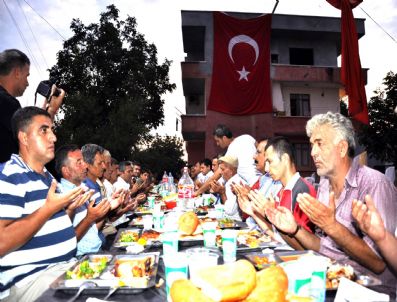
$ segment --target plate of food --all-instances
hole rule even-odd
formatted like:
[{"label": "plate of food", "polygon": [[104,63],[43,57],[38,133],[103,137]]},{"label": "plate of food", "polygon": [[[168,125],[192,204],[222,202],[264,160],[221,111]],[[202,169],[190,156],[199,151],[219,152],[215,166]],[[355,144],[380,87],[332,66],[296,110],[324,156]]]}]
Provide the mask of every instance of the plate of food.
[{"label": "plate of food", "polygon": [[[351,265],[339,263],[338,262],[328,258],[328,262],[326,276],[326,290],[337,290],[339,285],[340,279],[344,277],[352,281],[354,281],[364,286],[376,286],[382,284],[381,280],[374,276],[370,274],[366,273],[362,273],[354,269]],[[298,260],[302,257],[309,255],[323,256],[315,251],[308,250],[310,251],[305,251],[297,251],[275,252],[277,257],[284,263]]]},{"label": "plate of food", "polygon": [[[250,251],[260,250],[266,248],[273,248],[279,246],[280,244],[279,242],[275,241],[269,236],[257,230],[237,230],[237,252],[241,252]],[[217,246],[222,249],[222,236],[218,234],[216,237]]]},{"label": "plate of food", "polygon": [[220,229],[240,229],[247,228],[248,226],[245,222],[239,221],[234,220],[230,218],[223,218],[218,220],[218,225]]},{"label": "plate of food", "polygon": [[119,229],[114,241],[113,246],[118,248],[123,247],[127,247],[127,246],[136,244],[140,238],[141,232],[143,230],[136,228],[122,228],[120,229]]},{"label": "plate of food", "polygon": [[139,206],[135,209],[134,213],[137,215],[145,215],[152,214],[152,209],[148,207],[143,206]]},{"label": "plate of food", "polygon": [[92,255],[86,256],[81,259],[69,270],[55,280],[50,287],[56,290],[60,290],[70,292],[77,292],[81,286],[88,282],[94,286],[84,289],[87,294],[101,293],[105,294],[113,288],[117,288],[118,292],[129,294],[141,292],[147,288],[154,286],[157,273],[159,257],[159,252],[148,253],[137,255]]},{"label": "plate of food", "polygon": [[255,267],[256,269],[261,270],[270,266],[271,265],[275,265],[281,262],[282,262],[280,258],[271,250],[272,251],[264,252],[257,252],[244,255],[244,257],[248,259]]},{"label": "plate of food", "polygon": [[337,290],[339,285],[340,279],[343,277],[360,284],[366,287],[373,286],[381,285],[382,281],[378,278],[372,275],[368,274],[362,274],[349,265],[336,263],[332,263],[327,269],[326,278],[326,286],[327,290]]}]

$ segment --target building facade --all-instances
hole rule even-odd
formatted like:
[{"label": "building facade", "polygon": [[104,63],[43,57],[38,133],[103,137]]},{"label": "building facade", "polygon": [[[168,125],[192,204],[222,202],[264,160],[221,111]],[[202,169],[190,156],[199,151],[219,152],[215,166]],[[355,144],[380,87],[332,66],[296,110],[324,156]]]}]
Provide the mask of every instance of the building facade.
[{"label": "building facade", "polygon": [[[272,85],[273,112],[242,116],[229,115],[207,109],[211,86],[213,53],[213,14],[209,11],[182,11],[182,30],[184,50],[186,54],[185,61],[181,62],[183,88],[186,104],[186,114],[182,116],[182,134],[185,141],[189,162],[193,163],[206,157],[210,158],[222,152],[215,144],[212,133],[217,124],[225,124],[231,129],[234,135],[249,134],[258,139],[279,135],[287,136],[295,146],[298,168],[305,176],[316,170],[310,156],[310,146],[305,131],[305,124],[312,115],[329,111],[339,112],[341,87],[340,78],[340,68],[338,68],[338,57],[341,51],[341,41],[340,18],[290,15],[273,15],[271,30],[271,63],[270,74]],[[261,14],[227,12],[233,17],[246,19],[256,17]],[[355,19],[359,38],[364,35],[364,19]],[[367,71],[363,70],[365,82]]]}]

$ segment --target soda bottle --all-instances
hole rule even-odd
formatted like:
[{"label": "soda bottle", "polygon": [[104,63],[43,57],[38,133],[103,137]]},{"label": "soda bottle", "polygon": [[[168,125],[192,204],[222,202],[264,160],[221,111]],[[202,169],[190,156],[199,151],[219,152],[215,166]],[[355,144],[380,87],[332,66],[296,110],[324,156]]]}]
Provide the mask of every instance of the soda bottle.
[{"label": "soda bottle", "polygon": [[188,168],[184,166],[183,174],[178,184],[178,199],[183,202],[183,207],[188,208],[192,208],[191,204],[194,187],[194,183],[188,173]]}]

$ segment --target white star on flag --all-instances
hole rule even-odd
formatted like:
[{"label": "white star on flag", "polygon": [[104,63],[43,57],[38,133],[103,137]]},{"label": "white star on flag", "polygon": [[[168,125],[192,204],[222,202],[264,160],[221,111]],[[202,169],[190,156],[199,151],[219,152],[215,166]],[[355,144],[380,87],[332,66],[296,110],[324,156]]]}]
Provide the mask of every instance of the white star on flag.
[{"label": "white star on flag", "polygon": [[246,79],[244,80],[248,81],[248,78],[247,77],[250,72],[245,70],[245,66],[244,65],[241,71],[236,70],[238,71],[236,72],[238,72],[240,76],[239,81],[241,81],[242,79]]}]

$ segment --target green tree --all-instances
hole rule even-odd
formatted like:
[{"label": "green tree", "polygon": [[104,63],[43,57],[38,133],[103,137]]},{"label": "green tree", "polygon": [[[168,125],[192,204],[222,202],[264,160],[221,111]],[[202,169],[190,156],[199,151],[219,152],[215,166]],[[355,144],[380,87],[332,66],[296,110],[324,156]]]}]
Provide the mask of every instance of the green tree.
[{"label": "green tree", "polygon": [[358,136],[360,143],[364,145],[371,156],[379,160],[392,163],[397,167],[397,115],[394,111],[397,105],[397,75],[390,71],[386,76],[383,81],[385,88],[384,90],[379,89],[375,91],[376,95],[371,98],[368,104],[368,110],[370,122],[370,125],[366,125],[361,128]]},{"label": "green tree", "polygon": [[50,78],[59,82],[61,87],[67,91],[67,96],[61,108],[64,115],[62,119],[58,119],[55,124],[55,130],[60,144],[72,142],[77,144],[96,143],[110,150],[113,155],[120,160],[129,158],[145,140],[150,139],[150,130],[154,129],[163,123],[164,116],[162,95],[175,89],[175,84],[170,83],[168,74],[171,61],[165,59],[164,63],[158,65],[157,50],[154,44],[147,43],[142,34],[138,33],[136,19],[128,16],[125,20],[119,20],[119,11],[114,5],[110,5],[105,12],[101,13],[99,23],[94,23],[86,26],[78,19],[73,19],[71,26],[74,35],[64,43],[64,49],[57,54],[57,64],[50,69]]},{"label": "green tree", "polygon": [[146,168],[150,170],[158,179],[162,177],[164,171],[171,172],[175,178],[180,178],[180,171],[186,163],[181,159],[183,155],[183,144],[182,140],[175,137],[167,136],[163,137],[156,135],[152,141],[142,150],[138,151],[134,153],[133,158],[138,161]]}]

